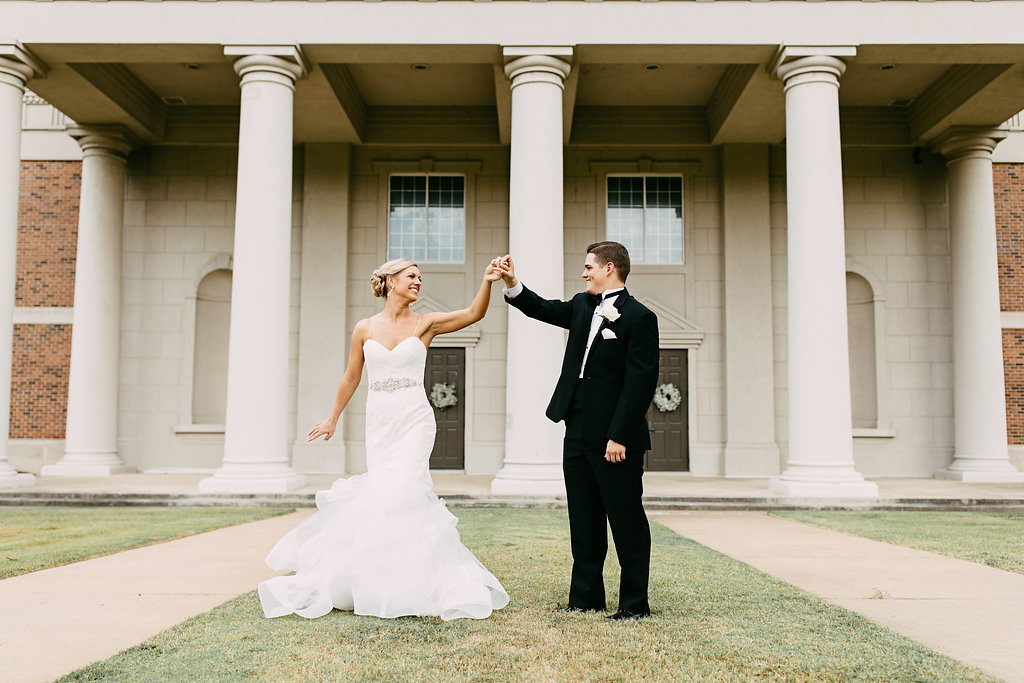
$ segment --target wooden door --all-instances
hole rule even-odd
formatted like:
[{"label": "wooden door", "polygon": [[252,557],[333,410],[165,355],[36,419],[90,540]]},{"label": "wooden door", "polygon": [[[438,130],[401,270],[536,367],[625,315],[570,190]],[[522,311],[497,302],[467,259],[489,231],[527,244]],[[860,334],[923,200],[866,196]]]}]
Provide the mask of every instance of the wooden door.
[{"label": "wooden door", "polygon": [[437,432],[429,463],[430,469],[464,469],[465,443],[465,348],[430,348],[428,352],[424,381],[424,386],[429,398],[432,387],[438,383],[447,383],[455,388],[458,401],[456,405],[443,410],[433,407],[434,414],[437,425]]},{"label": "wooden door", "polygon": [[647,471],[688,471],[688,402],[687,351],[683,349],[662,349],[659,356],[660,366],[658,384],[672,383],[680,390],[682,400],[677,408],[669,412],[662,412],[652,404],[648,412],[648,418],[652,430],[651,434],[652,448],[646,453],[644,465]]}]

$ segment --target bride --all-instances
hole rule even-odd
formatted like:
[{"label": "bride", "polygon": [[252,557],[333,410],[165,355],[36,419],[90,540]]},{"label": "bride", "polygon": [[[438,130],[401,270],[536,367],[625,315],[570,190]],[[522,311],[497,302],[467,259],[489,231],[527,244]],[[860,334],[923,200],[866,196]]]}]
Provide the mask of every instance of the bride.
[{"label": "bride", "polygon": [[333,437],[340,415],[355,392],[366,363],[369,385],[366,403],[366,473],[336,480],[330,489],[316,492],[317,512],[287,533],[272,549],[266,560],[272,569],[296,572],[260,583],[258,593],[266,618],[294,613],[307,618],[321,617],[335,608],[378,617],[439,616],[444,620],[486,617],[510,601],[501,584],[460,541],[455,518],[433,491],[428,465],[437,429],[423,386],[426,351],[435,336],[459,330],[482,319],[488,307],[491,285],[501,277],[497,259],[487,266],[479,291],[468,309],[444,313],[415,314],[408,308],[418,297],[423,281],[417,265],[407,259],[389,260],[371,275],[371,286],[376,296],[385,298],[384,311],[358,322],[353,332],[348,364],[337,393],[332,414],[309,431],[306,441]]}]

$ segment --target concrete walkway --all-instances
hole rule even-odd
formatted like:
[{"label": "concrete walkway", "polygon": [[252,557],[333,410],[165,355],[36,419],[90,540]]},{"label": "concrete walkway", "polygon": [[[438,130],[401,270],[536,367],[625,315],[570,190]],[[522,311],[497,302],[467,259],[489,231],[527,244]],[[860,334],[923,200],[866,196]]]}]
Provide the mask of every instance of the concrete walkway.
[{"label": "concrete walkway", "polygon": [[269,519],[247,523],[46,570],[0,580],[0,679],[6,683],[48,681],[114,654],[255,587],[258,582],[273,575],[263,560],[275,540],[312,512],[307,510]]},{"label": "concrete walkway", "polygon": [[755,512],[739,513],[652,513],[652,519],[689,538],[750,565],[824,599],[861,614],[932,649],[1010,681],[1024,681],[1024,576],[966,561],[861,538]]}]

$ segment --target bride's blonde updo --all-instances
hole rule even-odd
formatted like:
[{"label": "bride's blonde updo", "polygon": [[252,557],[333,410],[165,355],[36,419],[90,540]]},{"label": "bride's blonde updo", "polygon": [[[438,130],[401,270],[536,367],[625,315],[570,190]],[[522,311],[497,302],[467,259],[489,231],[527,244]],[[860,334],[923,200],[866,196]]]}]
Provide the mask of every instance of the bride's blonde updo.
[{"label": "bride's blonde updo", "polygon": [[389,261],[383,264],[371,274],[370,279],[371,289],[376,297],[387,297],[388,293],[387,284],[387,277],[396,275],[410,267],[417,266],[417,264],[407,259],[400,258]]}]

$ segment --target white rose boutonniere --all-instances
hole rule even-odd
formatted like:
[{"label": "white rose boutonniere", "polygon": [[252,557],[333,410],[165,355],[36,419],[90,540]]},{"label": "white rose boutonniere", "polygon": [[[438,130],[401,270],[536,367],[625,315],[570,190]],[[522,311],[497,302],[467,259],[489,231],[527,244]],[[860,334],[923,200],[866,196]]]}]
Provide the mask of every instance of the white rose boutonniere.
[{"label": "white rose boutonniere", "polygon": [[622,315],[614,305],[614,300],[603,300],[595,310],[596,314],[605,319],[608,323],[613,323]]}]

